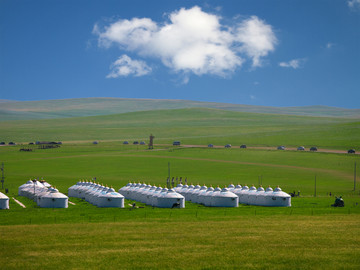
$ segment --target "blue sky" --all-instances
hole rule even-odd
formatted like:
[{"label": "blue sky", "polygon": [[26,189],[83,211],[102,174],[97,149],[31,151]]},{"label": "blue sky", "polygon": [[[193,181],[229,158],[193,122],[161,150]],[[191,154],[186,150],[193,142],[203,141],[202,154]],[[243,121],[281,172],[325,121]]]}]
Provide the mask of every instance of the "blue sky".
[{"label": "blue sky", "polygon": [[292,106],[323,105],[350,108],[360,108],[360,0],[286,0],[182,1],[172,0],[146,1],[134,0],[130,1],[52,0],[0,0],[0,99],[25,100],[36,100],[93,97],[149,98],[160,99],[183,99],[269,106]]}]

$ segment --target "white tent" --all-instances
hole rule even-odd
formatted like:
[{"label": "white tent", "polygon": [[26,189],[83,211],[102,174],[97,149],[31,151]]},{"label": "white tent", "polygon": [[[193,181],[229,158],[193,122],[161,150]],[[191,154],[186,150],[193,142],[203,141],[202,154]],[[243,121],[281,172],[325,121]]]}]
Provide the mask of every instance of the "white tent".
[{"label": "white tent", "polygon": [[200,189],[195,192],[197,193],[193,193],[192,202],[195,203],[201,203],[200,200],[201,195],[205,192],[206,192],[207,188],[207,186],[203,185]]},{"label": "white tent", "polygon": [[49,192],[47,192],[44,196],[40,197],[39,204],[40,207],[47,208],[68,208],[68,197],[65,195],[59,192],[57,189],[53,188],[49,188]]},{"label": "white tent", "polygon": [[4,194],[0,192],[0,209],[9,209],[9,197],[8,197]]},{"label": "white tent", "polygon": [[192,190],[187,193],[187,197],[188,199],[186,200],[191,201],[192,201],[192,203],[195,197],[196,197],[198,192],[199,192],[201,187],[200,185],[196,185]]},{"label": "white tent", "polygon": [[244,202],[242,203],[247,204],[251,204],[251,201],[252,203],[254,197],[252,196],[256,196],[256,194],[257,188],[255,186],[251,186],[247,192],[244,197]]},{"label": "white tent", "polygon": [[245,186],[242,187],[241,190],[237,191],[236,194],[237,196],[238,194],[239,199],[239,203],[244,204],[246,203],[247,199],[247,194],[249,190],[249,187],[245,185]]},{"label": "white tent", "polygon": [[181,190],[183,186],[180,182],[174,189],[175,191],[179,193],[180,189]]},{"label": "white tent", "polygon": [[185,208],[185,198],[180,194],[176,192],[172,189],[167,190],[166,188],[165,191],[160,193],[160,195],[157,199],[157,205],[155,206],[162,208]]},{"label": "white tent", "polygon": [[239,201],[238,203],[239,199],[238,196],[230,191],[226,188],[221,189],[221,191],[219,192],[217,192],[218,187],[214,191],[213,195],[211,197],[213,201],[211,204],[211,206],[218,207],[238,207]]},{"label": "white tent", "polygon": [[99,195],[97,201],[97,206],[100,207],[109,207],[124,208],[124,196],[116,192],[115,191],[112,187],[105,192]]},{"label": "white tent", "polygon": [[78,188],[81,182],[79,180],[76,184],[68,188],[68,196],[71,197],[76,197],[76,188]]},{"label": "white tent", "polygon": [[132,183],[130,182],[125,186],[123,187],[118,190],[118,193],[122,194],[124,197],[125,195],[124,194],[126,194],[126,192],[132,185]]},{"label": "white tent", "polygon": [[186,201],[189,201],[190,199],[189,193],[191,193],[193,191],[194,187],[194,185],[190,184],[192,185],[189,185],[187,189],[181,191],[183,192],[182,194],[185,198]]},{"label": "white tent", "polygon": [[227,187],[228,189],[228,190],[232,192],[232,191],[235,187],[232,183]]},{"label": "white tent", "polygon": [[24,184],[22,185],[18,188],[18,195],[20,196],[24,196],[23,193],[25,189],[31,186],[33,186],[33,182],[31,179],[29,180]]},{"label": "white tent", "polygon": [[251,196],[249,199],[249,200],[248,204],[251,205],[262,205],[265,191],[263,187],[261,185],[257,190],[255,194],[255,196]]},{"label": "white tent", "polygon": [[210,199],[213,192],[214,192],[214,188],[211,186],[205,191],[207,192],[202,193],[199,198],[200,203],[206,206],[210,206],[211,202],[211,199]]},{"label": "white tent", "polygon": [[[267,202],[268,204],[266,206],[290,207],[291,205],[291,196],[288,194],[282,191],[280,187],[276,187],[278,188],[275,188],[271,196],[267,196]],[[271,197],[271,201],[270,199]]]},{"label": "white tent", "polygon": [[153,206],[156,206],[157,204],[157,199],[161,192],[162,192],[163,188],[160,186],[156,188],[151,195],[149,199],[149,204]]}]

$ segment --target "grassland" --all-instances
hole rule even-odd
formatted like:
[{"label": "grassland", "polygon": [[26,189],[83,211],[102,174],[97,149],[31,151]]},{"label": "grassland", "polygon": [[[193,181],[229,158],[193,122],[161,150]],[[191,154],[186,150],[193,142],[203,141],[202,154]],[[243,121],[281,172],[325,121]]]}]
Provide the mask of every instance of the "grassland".
[{"label": "grassland", "polygon": [[360,149],[360,121],[356,119],[296,116],[261,114],[235,112],[212,109],[181,109],[177,110],[165,110],[129,113],[103,116],[58,119],[17,121],[5,121],[1,123],[1,130],[0,141],[28,142],[33,141],[45,141],[90,142],[94,140],[107,141],[140,140],[148,140],[148,136],[152,133],[156,136],[155,143],[171,143],[176,139],[181,140],[183,144],[211,144],[223,145],[230,143],[234,145],[246,144],[256,146],[272,146],[283,145],[296,147],[300,145],[307,147],[315,146],[322,148],[347,150],[351,148]]},{"label": "grassland", "polygon": [[13,120],[46,119],[70,117],[78,117],[104,115],[143,111],[194,108],[208,108],[225,110],[230,111],[272,114],[305,115],[310,116],[319,116],[360,118],[360,109],[350,109],[322,106],[286,107],[272,107],[236,104],[209,102],[204,102],[185,100],[166,100],[144,99],[105,98],[104,98],[80,98],[76,99],[51,100],[29,101],[20,101],[2,102],[0,99],[0,121]]},{"label": "grassland", "polygon": [[[19,152],[24,145],[0,147],[0,161],[5,163],[6,187],[10,192],[9,196],[17,198],[26,205],[24,210],[11,199],[10,210],[0,211],[0,264],[2,269],[86,269],[137,269],[141,268],[204,269],[235,268],[274,269],[358,269],[360,265],[360,226],[360,195],[358,189],[353,191],[354,163],[360,164],[358,155],[232,148],[228,149],[187,148],[166,146],[176,139],[186,144],[245,144],[257,146],[300,145],[332,149],[359,148],[359,122],[353,119],[255,114],[206,109],[182,109],[176,110],[141,112],[103,116],[49,120],[3,121],[0,141],[26,142],[40,140],[52,140],[65,142],[60,148],[42,150],[35,147],[33,152]],[[168,175],[168,162],[171,166],[171,177],[186,177],[190,182],[211,185],[226,185],[233,183],[280,186],[287,192],[300,191],[301,196],[292,199],[292,208],[271,208],[241,205],[237,209],[209,208],[187,202],[186,209],[159,209],[137,204],[145,208],[131,209],[127,200],[125,209],[100,209],[73,197],[68,209],[41,209],[28,199],[17,196],[17,187],[34,177],[44,178],[64,193],[78,180],[96,177],[99,181],[118,189],[130,181],[143,181],[163,186]],[[158,144],[153,151],[145,146],[123,145],[122,140],[145,140],[151,132]],[[329,207],[334,201],[334,195],[343,195],[346,207],[340,209]],[[315,175],[317,180],[317,190],[314,198],[314,185]],[[91,144],[92,140],[100,140],[98,145]]]}]

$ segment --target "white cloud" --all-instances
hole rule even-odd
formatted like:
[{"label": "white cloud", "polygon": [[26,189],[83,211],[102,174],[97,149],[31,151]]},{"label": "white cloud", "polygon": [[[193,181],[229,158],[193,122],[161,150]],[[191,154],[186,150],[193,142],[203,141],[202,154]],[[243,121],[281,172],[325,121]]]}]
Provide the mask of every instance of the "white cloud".
[{"label": "white cloud", "polygon": [[350,9],[360,9],[360,0],[348,0],[347,3]]},{"label": "white cloud", "polygon": [[125,55],[121,55],[111,66],[111,70],[112,69],[111,73],[107,75],[107,78],[128,77],[126,76],[132,75],[136,77],[146,75],[151,72],[151,68],[143,61],[139,60],[132,60],[129,56]]},{"label": "white cloud", "polygon": [[305,63],[306,59],[302,58],[303,59],[294,59],[287,62],[280,62],[279,65],[280,67],[291,68],[295,69],[302,68],[304,63]]},{"label": "white cloud", "polygon": [[236,31],[236,39],[243,44],[240,48],[240,50],[246,52],[246,54],[252,57],[254,67],[261,66],[261,62],[260,58],[267,55],[270,52],[274,50],[277,40],[271,26],[266,24],[266,23],[255,16],[252,16],[251,18],[242,22]]},{"label": "white cloud", "polygon": [[134,18],[130,20],[119,20],[102,28],[96,24],[92,33],[98,35],[99,46],[107,48],[113,45],[118,45],[121,50],[137,53],[140,57],[156,58],[173,71],[188,74],[192,73],[197,75],[212,74],[225,77],[232,73],[247,60],[251,60],[253,67],[261,66],[261,58],[266,56],[270,52],[274,50],[277,40],[271,26],[255,16],[249,18],[236,25],[229,26],[221,24],[219,16],[202,11],[200,7],[196,6],[189,9],[182,8],[169,14],[167,22],[157,23],[148,18]]}]

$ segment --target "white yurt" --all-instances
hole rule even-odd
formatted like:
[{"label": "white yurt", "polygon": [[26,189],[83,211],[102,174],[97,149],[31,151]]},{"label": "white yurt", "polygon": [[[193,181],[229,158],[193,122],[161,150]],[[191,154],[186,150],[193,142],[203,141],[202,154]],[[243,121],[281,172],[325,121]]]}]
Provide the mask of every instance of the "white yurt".
[{"label": "white yurt", "polygon": [[33,182],[31,179],[29,180],[24,184],[22,185],[18,188],[18,195],[20,196],[24,196],[24,190],[29,187],[32,186],[33,186]]},{"label": "white yurt", "polygon": [[213,207],[238,207],[238,200],[239,200],[238,196],[230,191],[225,187],[226,188],[221,189],[218,187],[216,187],[211,197],[212,200],[211,205]]},{"label": "white yurt", "polygon": [[199,199],[200,203],[206,206],[210,206],[211,202],[211,196],[214,191],[214,189],[211,185],[206,191],[199,195]]},{"label": "white yurt", "polygon": [[157,199],[160,195],[161,191],[162,193],[163,188],[160,186],[158,187],[157,187],[151,195],[151,197],[149,199],[149,205],[156,206],[157,204]]},{"label": "white yurt", "polygon": [[90,203],[93,204],[94,204],[94,198],[96,195],[97,194],[101,192],[105,187],[99,184],[95,184],[92,188],[85,191],[85,200]]},{"label": "white yurt", "polygon": [[71,197],[76,197],[76,188],[78,188],[81,182],[79,180],[76,184],[68,188],[68,196]]},{"label": "white yurt", "polygon": [[120,208],[124,208],[124,196],[117,192],[112,188],[110,188],[105,192],[100,194],[97,199],[97,206],[100,207],[107,207]]},{"label": "white yurt", "polygon": [[179,188],[179,192],[178,190],[177,192],[184,196],[185,192],[188,190],[189,186],[186,184],[182,186],[180,190]]},{"label": "white yurt", "polygon": [[255,196],[251,196],[249,199],[249,200],[248,204],[251,205],[262,205],[263,200],[265,191],[263,187],[261,185],[257,190],[255,194]]},{"label": "white yurt", "polygon": [[249,203],[253,201],[255,196],[256,196],[257,189],[254,185],[250,187],[245,197],[244,205],[245,204],[251,204]]},{"label": "white yurt", "polygon": [[234,189],[230,191],[237,195],[239,194],[237,194],[240,190],[241,192],[242,187],[239,183],[238,185],[236,185]]},{"label": "white yurt", "polygon": [[193,193],[192,202],[195,203],[201,203],[200,200],[201,195],[205,192],[206,192],[207,188],[207,186],[203,185],[200,189],[195,192],[197,193]]},{"label": "white yurt", "polygon": [[160,193],[160,195],[157,199],[157,204],[156,206],[160,208],[185,208],[185,197],[180,194],[176,192],[172,189],[167,190],[166,188],[165,191]]},{"label": "white yurt", "polygon": [[235,187],[235,185],[231,183],[227,188],[228,188],[228,190],[232,192],[232,191]]},{"label": "white yurt", "polygon": [[174,189],[175,191],[179,193],[180,189],[181,190],[183,186],[180,182]]},{"label": "white yurt", "polygon": [[92,204],[96,206],[98,206],[98,200],[99,196],[108,192],[109,188],[105,186],[103,186],[101,187],[94,192],[91,197],[89,202]]},{"label": "white yurt", "polygon": [[48,192],[43,196],[40,198],[39,202],[39,206],[45,208],[68,208],[68,197],[65,195],[59,192],[57,189],[53,188],[49,188],[49,192]]},{"label": "white yurt", "polygon": [[192,190],[187,193],[188,201],[192,201],[193,203],[194,198],[195,196],[196,198],[197,194],[200,190],[201,186],[197,184]]},{"label": "white yurt", "polygon": [[9,197],[8,197],[4,194],[0,192],[0,209],[9,209]]},{"label": "white yurt", "polygon": [[[265,205],[267,206],[271,206],[286,207],[290,207],[291,205],[291,196],[288,194],[282,191],[280,187],[278,187],[274,189],[274,190],[271,197],[271,200],[268,200],[269,205]],[[269,197],[270,199],[270,196]]]},{"label": "white yurt", "polygon": [[269,186],[268,186],[265,191],[262,198],[261,199],[263,200],[259,201],[259,205],[266,206],[270,205],[270,204],[272,200],[273,189]]},{"label": "white yurt", "polygon": [[125,186],[124,186],[118,190],[118,193],[122,194],[124,197],[125,195],[124,194],[126,194],[126,192],[132,185],[132,183],[130,182]]},{"label": "white yurt", "polygon": [[142,194],[144,195],[144,203],[148,205],[151,205],[151,200],[153,192],[154,193],[157,188],[157,186],[153,185],[155,186],[151,186],[146,192],[147,193]]},{"label": "white yurt", "polygon": [[194,185],[190,184],[192,185],[189,185],[187,189],[184,190],[182,194],[185,198],[186,201],[189,201],[190,199],[190,198],[189,194],[193,191],[194,187]]},{"label": "white yurt", "polygon": [[249,190],[249,187],[246,185],[242,187],[240,191],[237,191],[236,195],[238,195],[239,199],[239,203],[244,204],[246,204],[247,198],[247,194]]}]

